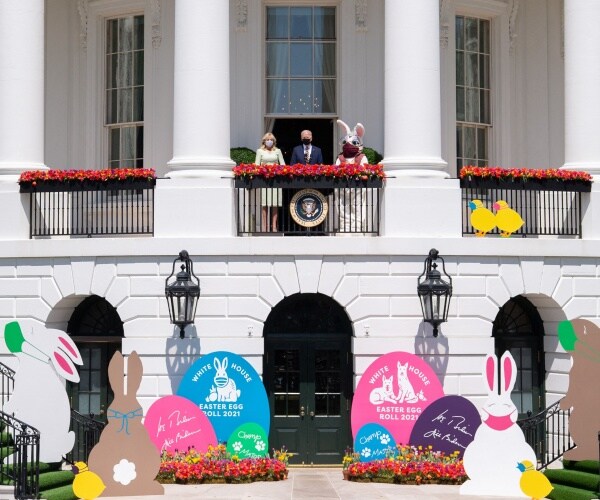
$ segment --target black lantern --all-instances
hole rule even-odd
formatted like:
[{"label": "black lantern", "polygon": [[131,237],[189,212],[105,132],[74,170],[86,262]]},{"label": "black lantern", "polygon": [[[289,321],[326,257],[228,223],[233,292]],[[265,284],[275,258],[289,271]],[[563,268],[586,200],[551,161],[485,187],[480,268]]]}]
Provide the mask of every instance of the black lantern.
[{"label": "black lantern", "polygon": [[[423,273],[419,276],[417,290],[421,304],[424,321],[433,325],[433,337],[438,337],[438,326],[442,323],[447,321],[450,299],[452,295],[452,280],[445,270],[444,260],[436,249],[431,249],[428,256],[425,260]],[[441,260],[443,272],[448,281],[443,280],[441,273],[437,269],[438,266],[436,260]]]},{"label": "black lantern", "polygon": [[[186,250],[182,250],[174,261],[171,275],[166,279],[165,290],[171,322],[180,328],[180,338],[184,339],[184,330],[187,325],[193,324],[198,300],[200,293],[199,279],[193,274],[193,263]],[[177,262],[181,262],[180,270],[172,281],[175,274],[175,267]]]}]

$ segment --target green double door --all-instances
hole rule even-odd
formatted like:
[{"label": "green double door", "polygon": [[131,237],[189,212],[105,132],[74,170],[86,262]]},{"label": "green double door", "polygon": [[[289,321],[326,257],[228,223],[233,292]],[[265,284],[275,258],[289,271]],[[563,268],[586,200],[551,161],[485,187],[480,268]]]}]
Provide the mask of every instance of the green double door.
[{"label": "green double door", "polygon": [[294,455],[290,460],[290,464],[341,464],[344,449],[352,443],[350,421],[352,368],[349,336],[341,335],[269,335],[266,339],[266,349],[264,379],[269,399],[271,418],[269,442],[271,448],[280,449],[284,447]]}]

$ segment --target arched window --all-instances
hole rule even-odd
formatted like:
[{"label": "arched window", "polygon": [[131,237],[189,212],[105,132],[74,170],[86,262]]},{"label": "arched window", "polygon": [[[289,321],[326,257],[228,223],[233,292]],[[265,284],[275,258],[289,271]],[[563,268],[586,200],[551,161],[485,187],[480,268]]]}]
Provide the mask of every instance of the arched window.
[{"label": "arched window", "polygon": [[116,310],[106,299],[95,295],[86,298],[76,307],[68,323],[67,330],[79,348],[84,364],[79,368],[80,378],[79,384],[70,384],[71,399],[73,408],[83,414],[92,414],[104,419],[107,407],[113,397],[108,381],[108,364],[114,353],[121,348],[121,342],[124,335],[123,328],[123,323]]},{"label": "arched window", "polygon": [[500,357],[506,350],[510,351],[517,365],[517,377],[512,395],[512,399],[519,411],[520,416],[524,416],[529,412],[535,414],[544,408],[544,353],[543,342],[544,330],[541,318],[534,305],[528,300],[520,295],[509,300],[500,310],[493,324],[493,332],[496,354]]}]

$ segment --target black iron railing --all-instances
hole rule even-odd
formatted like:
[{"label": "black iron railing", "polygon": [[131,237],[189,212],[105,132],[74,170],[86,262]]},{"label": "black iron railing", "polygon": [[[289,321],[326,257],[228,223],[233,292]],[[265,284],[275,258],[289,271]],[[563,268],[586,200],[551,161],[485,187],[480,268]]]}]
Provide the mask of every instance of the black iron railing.
[{"label": "black iron railing", "polygon": [[30,194],[30,237],[69,236],[87,236],[152,235],[154,231],[154,181],[135,181],[125,183],[81,183],[73,185],[61,184],[34,187],[30,186],[21,187],[21,192]]},{"label": "black iron railing", "polygon": [[13,393],[14,385],[14,371],[10,368],[2,363],[0,363],[0,400],[1,408],[3,409],[5,404],[8,400],[10,395]]},{"label": "black iron railing", "polygon": [[569,428],[569,424],[570,410],[560,410],[560,400],[536,415],[517,421],[517,424],[522,428],[526,441],[535,451],[538,462],[537,468],[542,469],[561,457],[567,451],[575,447],[570,435]]},{"label": "black iron railing", "polygon": [[245,183],[236,179],[237,235],[279,235],[302,236],[364,234],[380,235],[381,180],[352,182],[310,181],[279,183]]},{"label": "black iron railing", "polygon": [[102,431],[105,426],[104,422],[95,419],[93,415],[85,416],[74,410],[71,410],[71,429],[75,434],[75,443],[72,451],[68,454],[67,459],[71,462],[82,461],[87,462],[91,451],[98,442]]},{"label": "black iron railing", "polygon": [[[471,222],[471,216],[473,212],[469,207],[469,202],[480,200],[484,208],[496,213],[493,207],[494,203],[500,200],[506,201],[509,208],[517,212],[524,221],[524,225],[513,233],[511,237],[544,236],[558,236],[574,238],[581,238],[582,202],[582,192],[589,191],[588,187],[577,184],[562,183],[527,182],[469,182],[463,179],[461,183],[462,195],[462,235],[473,235],[477,233]],[[500,235],[499,227],[494,227],[488,234],[493,235]]]},{"label": "black iron railing", "polygon": [[38,498],[39,490],[39,456],[40,434],[36,429],[10,415],[0,411],[0,422],[3,428],[0,446],[0,455],[5,458],[0,463],[0,481],[4,484],[14,483],[14,495],[16,499],[33,499]]}]

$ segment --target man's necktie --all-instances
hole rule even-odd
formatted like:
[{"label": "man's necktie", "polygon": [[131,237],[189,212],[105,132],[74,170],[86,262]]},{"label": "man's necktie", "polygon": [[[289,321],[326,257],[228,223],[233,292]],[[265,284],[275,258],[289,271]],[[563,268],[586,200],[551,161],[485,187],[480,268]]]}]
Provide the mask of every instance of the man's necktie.
[{"label": "man's necktie", "polygon": [[304,154],[305,164],[308,164],[310,159],[309,149],[307,147],[304,151]]}]

